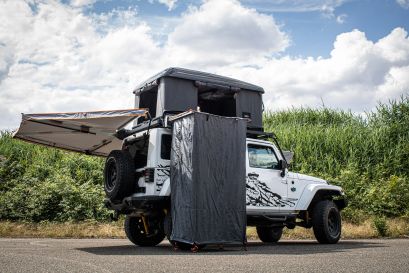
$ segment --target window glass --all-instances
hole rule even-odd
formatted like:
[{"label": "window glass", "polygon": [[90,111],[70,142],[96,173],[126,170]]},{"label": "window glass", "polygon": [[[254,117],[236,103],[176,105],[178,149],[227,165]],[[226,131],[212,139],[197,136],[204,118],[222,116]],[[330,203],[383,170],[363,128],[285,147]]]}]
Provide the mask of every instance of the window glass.
[{"label": "window glass", "polygon": [[171,148],[171,135],[165,134],[163,134],[161,140],[161,158],[166,160],[170,160]]},{"label": "window glass", "polygon": [[271,147],[269,147],[258,145],[254,145],[250,144],[249,146],[248,144],[248,153],[249,163],[250,167],[258,168],[273,169],[278,169],[278,160],[276,155],[274,151]]}]

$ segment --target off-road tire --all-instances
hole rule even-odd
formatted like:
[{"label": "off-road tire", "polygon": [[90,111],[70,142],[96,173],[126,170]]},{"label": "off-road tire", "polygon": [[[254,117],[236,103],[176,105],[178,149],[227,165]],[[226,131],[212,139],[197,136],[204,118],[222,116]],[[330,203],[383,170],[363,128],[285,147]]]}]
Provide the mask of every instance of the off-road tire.
[{"label": "off-road tire", "polygon": [[129,240],[136,245],[143,247],[148,247],[155,246],[162,242],[166,235],[163,230],[161,219],[153,219],[145,218],[145,221],[147,221],[149,233],[147,234],[145,231],[144,225],[141,217],[135,217],[127,215],[126,217],[124,226],[126,235]]},{"label": "off-road tire", "polygon": [[128,151],[117,150],[113,150],[108,156],[105,163],[104,176],[104,189],[107,197],[112,201],[121,201],[125,197],[131,195],[135,187],[136,180],[135,171],[135,165],[131,155]]},{"label": "off-road tire", "polygon": [[256,230],[259,238],[262,242],[267,243],[274,243],[278,242],[281,238],[283,232],[283,228],[281,227],[256,227]]},{"label": "off-road tire", "polygon": [[335,203],[331,201],[327,200],[322,200],[315,205],[313,210],[312,219],[313,228],[314,234],[318,242],[322,244],[334,244],[338,242],[341,236],[341,218],[339,210]]}]

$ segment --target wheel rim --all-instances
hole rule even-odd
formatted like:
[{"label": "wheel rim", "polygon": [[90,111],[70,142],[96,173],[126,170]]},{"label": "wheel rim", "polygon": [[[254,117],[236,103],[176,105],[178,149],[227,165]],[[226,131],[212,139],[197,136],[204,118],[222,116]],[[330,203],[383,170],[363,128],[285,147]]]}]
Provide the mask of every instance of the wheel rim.
[{"label": "wheel rim", "polygon": [[340,231],[340,219],[338,213],[333,209],[331,210],[330,211],[328,217],[328,230],[331,236],[336,237],[339,235]]},{"label": "wheel rim", "polygon": [[159,229],[155,228],[152,227],[153,223],[148,221],[148,219],[146,219],[150,225],[150,232],[148,235],[145,231],[145,229],[142,218],[140,217],[139,216],[136,220],[137,222],[135,226],[136,230],[138,234],[141,238],[146,238],[153,237],[159,233]]},{"label": "wheel rim", "polygon": [[136,224],[137,233],[142,236],[146,236],[147,235],[144,228],[142,218],[137,218],[137,226]]},{"label": "wheel rim", "polygon": [[118,176],[116,165],[114,160],[110,160],[107,165],[107,178],[106,182],[107,190],[112,191],[115,186],[117,182],[117,174]]}]

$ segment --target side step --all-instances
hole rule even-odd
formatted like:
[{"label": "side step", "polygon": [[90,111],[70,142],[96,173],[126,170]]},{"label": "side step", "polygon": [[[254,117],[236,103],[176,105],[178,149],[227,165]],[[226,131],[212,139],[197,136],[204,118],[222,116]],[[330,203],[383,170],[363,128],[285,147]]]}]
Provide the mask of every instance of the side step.
[{"label": "side step", "polygon": [[247,225],[250,226],[286,226],[289,228],[293,228],[295,225],[295,223],[297,215],[289,214],[285,214],[287,215],[252,215],[247,217]]}]

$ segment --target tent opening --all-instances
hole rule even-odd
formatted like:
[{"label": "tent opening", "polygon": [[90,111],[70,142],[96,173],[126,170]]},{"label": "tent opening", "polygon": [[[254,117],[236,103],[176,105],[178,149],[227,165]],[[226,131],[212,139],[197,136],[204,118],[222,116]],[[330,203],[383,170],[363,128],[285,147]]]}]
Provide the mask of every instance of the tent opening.
[{"label": "tent opening", "polygon": [[198,105],[203,113],[204,112],[217,115],[229,117],[234,117],[237,115],[236,110],[236,102],[235,93],[228,93],[218,90],[214,90],[212,91],[208,91],[200,93],[198,99]]},{"label": "tent opening", "polygon": [[[156,87],[144,92],[143,92],[139,94],[140,99],[138,108],[146,108],[148,109],[151,116],[151,117],[155,117],[156,115],[157,101],[158,92],[158,88]],[[147,119],[147,116],[146,118],[142,117],[140,117],[139,116],[137,124],[141,123]]]}]

